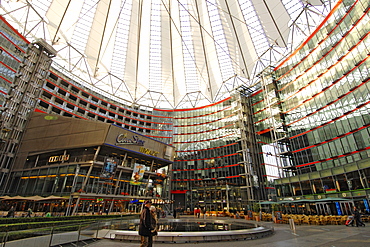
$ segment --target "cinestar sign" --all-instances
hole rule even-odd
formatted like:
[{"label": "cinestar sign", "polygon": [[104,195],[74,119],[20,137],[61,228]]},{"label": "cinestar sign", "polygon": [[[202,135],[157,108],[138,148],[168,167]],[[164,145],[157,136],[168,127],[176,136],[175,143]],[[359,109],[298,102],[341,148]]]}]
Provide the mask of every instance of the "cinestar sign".
[{"label": "cinestar sign", "polygon": [[140,140],[139,138],[140,137],[135,135],[130,138],[127,137],[127,134],[119,134],[116,139],[116,145],[128,144],[135,145],[143,146],[145,142],[144,140]]}]

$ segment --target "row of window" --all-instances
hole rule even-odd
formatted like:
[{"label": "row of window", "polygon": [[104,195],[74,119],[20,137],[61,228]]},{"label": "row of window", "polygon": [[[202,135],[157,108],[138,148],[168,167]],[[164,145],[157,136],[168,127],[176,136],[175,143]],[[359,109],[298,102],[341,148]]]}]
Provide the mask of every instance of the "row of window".
[{"label": "row of window", "polygon": [[118,125],[134,131],[141,132],[151,137],[158,138],[160,141],[167,142],[169,141],[160,137],[169,137],[172,126],[168,121],[167,117],[158,115],[158,116],[153,115],[148,112],[142,113],[135,111],[131,111],[106,102],[90,94],[89,94],[73,85],[68,83],[57,76],[53,73],[50,73],[50,77],[45,86],[39,103],[39,108],[45,112],[59,114],[65,116],[72,117],[72,116],[81,118],[101,121]]},{"label": "row of window", "polygon": [[370,188],[370,167],[365,169],[359,170],[351,172],[346,172],[342,174],[334,175],[315,179],[296,182],[292,182],[288,184],[276,185],[277,193],[278,197],[287,197],[307,195],[349,191]]},{"label": "row of window", "polygon": [[[341,4],[339,7],[334,13],[333,15],[329,17],[324,26],[319,30],[307,41],[306,45],[299,49],[297,53],[287,61],[287,65],[286,65],[280,69],[282,75],[290,77],[287,81],[288,82],[294,79],[296,77],[290,75],[297,75],[301,73],[311,66],[315,62],[325,54],[331,47],[336,42],[337,42],[336,38],[340,38],[337,34],[341,32],[345,34],[353,23],[361,16],[361,10],[364,11],[364,4],[358,3],[351,10],[348,14],[347,10],[349,9],[349,5]],[[316,57],[310,63],[300,64],[304,61],[315,55]],[[320,45],[324,49],[319,49]],[[283,75],[288,72],[291,74]],[[359,2],[365,2],[363,0]]]},{"label": "row of window", "polygon": [[154,115],[149,111],[138,112],[139,109],[135,109],[129,110],[124,108],[108,102],[82,90],[81,90],[75,86],[51,73],[49,79],[51,80],[45,86],[64,96],[68,96],[72,101],[77,101],[84,106],[89,106],[93,110],[97,110],[102,113],[107,113],[114,114],[116,113],[135,118],[145,120],[150,120],[153,118],[158,118],[160,123],[165,123],[169,121],[160,121],[162,119],[164,120],[168,117],[163,114]]}]

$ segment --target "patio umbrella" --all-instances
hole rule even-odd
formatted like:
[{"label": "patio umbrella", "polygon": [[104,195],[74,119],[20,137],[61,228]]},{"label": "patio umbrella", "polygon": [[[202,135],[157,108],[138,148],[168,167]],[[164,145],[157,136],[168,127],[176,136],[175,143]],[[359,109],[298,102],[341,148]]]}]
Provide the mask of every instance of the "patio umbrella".
[{"label": "patio umbrella", "polygon": [[66,200],[68,199],[63,197],[57,196],[52,195],[47,197],[46,197],[42,199],[42,201],[51,200]]},{"label": "patio umbrella", "polygon": [[33,196],[27,197],[28,200],[35,201],[40,201],[44,199],[45,198],[37,195]]},{"label": "patio umbrella", "polygon": [[0,200],[8,200],[12,198],[9,196],[2,196],[0,197],[1,199]]},{"label": "patio umbrella", "polygon": [[8,199],[6,200],[27,200],[27,198],[22,196],[18,196],[20,195],[12,197],[11,197]]}]

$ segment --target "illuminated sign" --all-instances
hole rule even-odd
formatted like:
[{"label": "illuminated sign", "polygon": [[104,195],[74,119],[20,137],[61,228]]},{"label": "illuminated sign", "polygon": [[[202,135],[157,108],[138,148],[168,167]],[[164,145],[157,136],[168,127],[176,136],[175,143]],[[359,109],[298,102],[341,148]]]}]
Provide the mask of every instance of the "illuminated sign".
[{"label": "illuminated sign", "polygon": [[116,139],[116,145],[125,144],[129,144],[143,146],[145,142],[144,140],[140,140],[138,136],[135,135],[130,138],[127,137],[127,134],[119,134]]},{"label": "illuminated sign", "polygon": [[49,157],[49,161],[48,161],[49,163],[58,162],[65,161],[69,160],[70,156],[68,153],[67,155],[51,156]]},{"label": "illuminated sign", "polygon": [[154,156],[158,156],[156,155],[160,152],[152,150],[142,147],[140,149],[140,153],[141,151],[142,153]]}]

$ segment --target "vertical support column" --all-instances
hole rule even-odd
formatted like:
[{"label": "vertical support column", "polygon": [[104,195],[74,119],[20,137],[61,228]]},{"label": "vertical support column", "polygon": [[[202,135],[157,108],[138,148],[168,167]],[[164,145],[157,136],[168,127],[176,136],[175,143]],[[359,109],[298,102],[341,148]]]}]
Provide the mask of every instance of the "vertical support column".
[{"label": "vertical support column", "polygon": [[[148,180],[145,191],[146,191],[145,194],[146,197],[148,194],[149,181],[151,177],[151,175],[149,175],[147,180]],[[152,172],[152,169],[154,164],[154,160],[152,160],[151,167],[150,168],[150,172]]]},{"label": "vertical support column", "polygon": [[[84,180],[81,189],[81,191],[84,191],[85,188],[91,173],[98,154],[99,154],[101,146],[98,146],[98,147],[94,155],[94,157],[91,165],[85,179]],[[75,184],[72,188],[72,192],[70,196],[69,203],[67,210],[67,215],[69,215],[71,206],[71,204],[73,201],[73,193],[75,189]],[[73,210],[72,215],[75,215],[77,211],[81,196],[79,195],[76,202],[76,205]]]},{"label": "vertical support column", "polygon": [[[79,172],[79,166],[78,164],[76,170],[75,175],[72,186],[71,193],[68,206],[67,210],[68,214],[66,215],[69,215],[71,207],[71,205],[73,201],[73,194],[74,194],[78,176]],[[75,214],[78,207],[78,205],[80,201],[80,197],[79,196],[76,202],[76,206],[74,207],[72,215],[74,215]]]},{"label": "vertical support column", "polygon": [[[117,191],[119,186],[120,186],[120,181],[122,174],[123,170],[121,169],[120,168],[119,174],[117,178],[117,180],[115,186],[114,195],[117,195]],[[113,197],[109,208],[109,212],[111,212],[113,207]],[[122,162],[122,164],[124,164],[126,160],[127,156],[127,153],[126,153]]]}]

